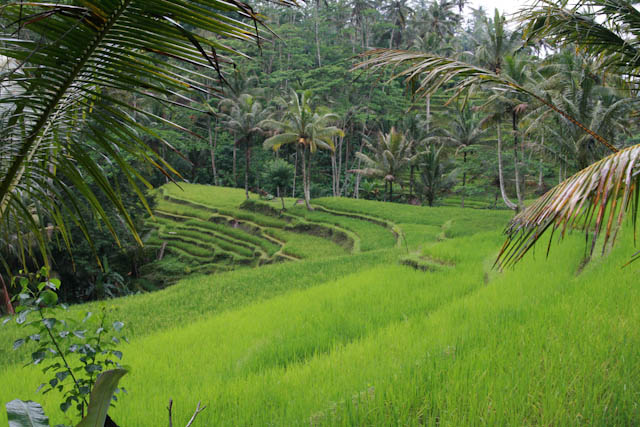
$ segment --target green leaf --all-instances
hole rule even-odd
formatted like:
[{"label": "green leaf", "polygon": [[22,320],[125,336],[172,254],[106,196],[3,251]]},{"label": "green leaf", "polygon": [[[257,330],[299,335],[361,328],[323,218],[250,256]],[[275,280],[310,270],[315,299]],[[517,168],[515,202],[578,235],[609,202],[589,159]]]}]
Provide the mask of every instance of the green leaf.
[{"label": "green leaf", "polygon": [[53,278],[46,282],[47,287],[48,287],[53,290],[57,290],[59,289],[61,284],[60,280],[56,278]]},{"label": "green leaf", "polygon": [[45,305],[50,307],[55,305],[58,301],[58,297],[56,293],[50,290],[44,290],[40,295],[40,296],[39,300]]},{"label": "green leaf", "polygon": [[45,414],[40,404],[32,401],[24,401],[17,399],[6,404],[9,427],[49,427],[49,419]]},{"label": "green leaf", "polygon": [[99,372],[102,370],[102,366],[97,364],[90,364],[86,366],[85,365],[85,370],[89,373]]},{"label": "green leaf", "polygon": [[79,423],[77,427],[103,427],[111,401],[113,395],[121,378],[128,372],[123,369],[116,369],[114,370],[106,371],[97,378],[95,385],[91,393],[90,401],[86,417]]},{"label": "green leaf", "polygon": [[40,363],[44,360],[46,356],[46,352],[41,350],[42,351],[39,351],[32,353],[32,363],[36,365]]},{"label": "green leaf", "polygon": [[56,323],[56,319],[54,318],[45,318],[43,321],[43,322],[47,329],[51,330],[54,326]]}]

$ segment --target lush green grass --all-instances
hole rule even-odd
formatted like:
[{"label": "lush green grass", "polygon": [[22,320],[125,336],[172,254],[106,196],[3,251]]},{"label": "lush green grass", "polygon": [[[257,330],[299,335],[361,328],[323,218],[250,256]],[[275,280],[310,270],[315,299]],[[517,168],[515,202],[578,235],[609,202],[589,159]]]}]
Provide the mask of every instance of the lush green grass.
[{"label": "lush green grass", "polygon": [[206,231],[211,231],[229,236],[234,239],[254,245],[261,248],[270,256],[276,253],[281,247],[269,240],[268,240],[244,231],[244,230],[210,222],[205,222],[190,220],[183,223],[187,226],[193,227],[197,229],[202,229]]},{"label": "lush green grass", "polygon": [[[640,295],[633,270],[620,270],[619,247],[612,256],[588,266],[580,276],[575,276],[583,249],[579,237],[562,245],[550,261],[529,258],[515,270],[499,275],[488,270],[501,237],[495,233],[444,241],[425,250],[430,256],[456,263],[456,267],[426,274],[402,267],[376,267],[338,280],[283,295],[134,340],[125,350],[126,362],[134,368],[124,384],[131,390],[143,390],[124,397],[113,415],[124,425],[157,425],[165,420],[164,406],[170,397],[181,404],[176,415],[183,419],[198,399],[209,405],[199,420],[206,425],[270,424],[283,425],[315,423],[372,425],[436,423],[451,425],[486,424],[635,424],[640,416],[636,404],[640,388],[638,364],[639,331],[633,325],[640,321],[640,311],[635,303]],[[0,373],[0,380],[12,390],[28,390],[24,384],[37,381],[39,374],[27,368],[19,379],[14,372]],[[544,271],[545,280],[532,281],[532,271]]]},{"label": "lush green grass", "polygon": [[394,247],[396,240],[391,230],[377,224],[364,220],[337,215],[333,215],[319,210],[309,211],[304,206],[297,206],[287,210],[288,214],[303,218],[308,221],[334,225],[354,232],[360,239],[360,250],[364,251]]},{"label": "lush green grass", "polygon": [[[348,274],[375,266],[379,263],[394,263],[397,256],[396,251],[377,251],[373,253],[365,253],[346,257],[314,259],[268,265],[255,269],[238,270],[212,276],[197,276],[189,277],[170,287],[153,293],[136,295],[105,301],[73,306],[69,309],[70,316],[77,316],[86,311],[97,312],[102,306],[115,309],[114,316],[126,322],[126,334],[131,338],[138,338],[158,331],[191,323],[217,313],[237,308],[256,301],[270,298],[293,289],[303,289],[342,277]],[[24,361],[29,358],[28,351],[14,352],[10,346],[21,333],[12,323],[0,327],[0,342],[9,344],[0,346],[0,367]]]},{"label": "lush green grass", "polygon": [[217,208],[235,208],[241,204],[245,199],[245,194],[243,189],[220,187],[214,187],[196,184],[181,183],[179,186],[175,184],[169,184],[165,185],[160,189],[162,194],[175,198],[189,201],[208,206],[213,206]]},{"label": "lush green grass", "polygon": [[284,253],[295,257],[307,259],[315,259],[345,255],[348,253],[345,248],[331,241],[324,238],[290,231],[275,229],[271,229],[269,234],[286,243],[283,249]]},{"label": "lush green grass", "polygon": [[[583,238],[578,235],[553,248],[551,258],[529,256],[514,269],[499,273],[491,268],[502,239],[499,230],[509,215],[468,209],[415,207],[376,203],[368,214],[393,221],[409,234],[406,247],[422,249],[411,256],[442,267],[426,273],[396,264],[397,257],[406,255],[405,247],[350,255],[329,258],[285,263],[215,275],[189,278],[164,291],[112,301],[130,328],[131,343],[124,348],[124,362],[133,369],[123,383],[130,391],[112,413],[121,425],[166,425],[166,404],[172,397],[178,423],[185,423],[198,400],[209,407],[198,418],[200,425],[475,425],[589,424],[632,425],[640,423],[640,330],[634,326],[640,321],[635,267],[619,269],[633,251],[630,238],[624,238],[609,256],[582,266]],[[33,391],[42,377],[37,369],[19,367],[29,351],[14,355],[0,347],[0,403],[15,397],[44,401],[50,414],[56,414],[55,395],[39,396]],[[336,210],[357,212],[369,203],[336,201]],[[17,334],[14,327],[0,329],[1,342],[11,343]],[[304,248],[309,255],[323,250],[315,244]],[[295,238],[280,229],[282,240]],[[75,312],[97,305],[71,308]]]},{"label": "lush green grass", "polygon": [[441,227],[445,223],[450,222],[447,232],[447,237],[456,237],[463,236],[504,227],[513,215],[512,211],[494,210],[464,209],[449,207],[430,207],[412,206],[395,203],[385,203],[358,199],[344,198],[323,198],[315,200],[315,203],[328,208],[346,212],[361,213],[391,221],[397,224],[417,224]]}]

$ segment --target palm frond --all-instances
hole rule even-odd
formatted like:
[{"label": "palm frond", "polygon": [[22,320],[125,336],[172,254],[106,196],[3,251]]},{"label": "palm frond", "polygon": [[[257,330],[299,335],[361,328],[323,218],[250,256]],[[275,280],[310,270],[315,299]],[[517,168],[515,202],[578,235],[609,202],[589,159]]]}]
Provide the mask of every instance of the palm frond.
[{"label": "palm frond", "polygon": [[502,267],[509,266],[519,261],[535,244],[548,229],[552,229],[552,236],[558,230],[562,238],[569,231],[575,228],[583,230],[590,241],[590,251],[593,252],[599,236],[603,235],[603,252],[614,243],[625,214],[631,207],[634,227],[637,219],[639,195],[639,188],[638,162],[640,158],[640,145],[635,145],[613,154],[580,171],[549,191],[515,217],[506,230],[508,237],[495,263]]},{"label": "palm frond", "polygon": [[376,49],[363,54],[363,57],[370,57],[356,65],[352,70],[370,69],[374,70],[391,69],[392,73],[390,80],[401,78],[414,94],[426,96],[432,95],[450,81],[455,80],[452,90],[454,93],[452,99],[457,97],[463,92],[473,86],[487,84],[528,95],[555,111],[593,137],[612,151],[616,153],[617,149],[604,138],[555,105],[532,89],[520,85],[506,75],[497,74],[491,71],[460,61],[427,53],[423,53],[388,49]]},{"label": "palm frond", "polygon": [[[201,69],[224,80],[222,65],[232,61],[226,54],[240,54],[222,43],[223,38],[259,42],[263,34],[256,27],[262,20],[249,5],[240,1],[196,0],[171,1],[167,0],[87,0],[76,6],[42,2],[9,2],[0,7],[1,31],[0,56],[6,63],[0,72],[0,228],[11,234],[25,232],[42,235],[45,222],[52,222],[63,235],[66,228],[63,218],[69,216],[77,223],[81,214],[78,206],[87,204],[115,235],[115,231],[91,186],[102,192],[140,243],[133,221],[104,169],[95,158],[100,155],[117,164],[132,188],[145,202],[140,186],[148,185],[126,159],[133,157],[147,162],[168,176],[176,176],[176,172],[145,143],[141,135],[146,134],[163,141],[155,132],[140,123],[146,118],[181,128],[150,112],[129,105],[122,100],[122,92],[168,104],[187,104],[192,93],[206,94],[210,88],[202,82]],[[69,181],[82,196],[60,197]],[[205,32],[221,36],[205,38],[200,35]],[[29,220],[27,213],[38,216],[38,221]],[[29,34],[28,38],[19,37],[24,32]]]},{"label": "palm frond", "polygon": [[570,8],[565,7],[565,3],[560,4],[547,0],[541,0],[535,6],[524,11],[519,17],[520,22],[526,23],[524,35],[531,41],[543,39],[548,43],[554,45],[567,45],[576,44],[590,54],[601,59],[605,66],[616,68],[626,74],[637,76],[640,68],[640,52],[637,38],[640,33],[640,13],[631,2],[624,0],[581,0],[572,4]]}]

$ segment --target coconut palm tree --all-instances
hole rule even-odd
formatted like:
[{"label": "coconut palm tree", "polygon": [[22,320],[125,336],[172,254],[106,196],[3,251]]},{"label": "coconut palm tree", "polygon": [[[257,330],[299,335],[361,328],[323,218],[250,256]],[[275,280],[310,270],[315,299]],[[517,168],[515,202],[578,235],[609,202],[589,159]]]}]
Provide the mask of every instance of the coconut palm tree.
[{"label": "coconut palm tree", "polygon": [[376,144],[366,139],[363,142],[365,147],[371,154],[367,154],[360,152],[356,153],[356,156],[363,161],[365,167],[352,171],[369,177],[382,178],[385,183],[385,190],[388,190],[388,200],[393,202],[393,183],[398,180],[401,174],[411,162],[415,156],[411,154],[412,150],[413,140],[405,137],[404,133],[398,132],[393,127],[389,133],[378,132]]},{"label": "coconut palm tree", "polygon": [[[548,229],[566,231],[567,227],[580,223],[591,239],[591,252],[600,234],[604,232],[603,251],[614,242],[626,211],[631,208],[635,224],[640,196],[636,190],[640,184],[640,175],[637,171],[640,154],[640,144],[620,150],[535,89],[522,87],[508,77],[452,59],[433,55],[383,49],[369,52],[370,58],[355,68],[403,67],[394,76],[405,79],[418,93],[431,94],[454,77],[458,78],[453,88],[457,95],[475,85],[487,84],[525,94],[557,113],[614,153],[592,164],[553,188],[513,219],[507,231],[508,237],[497,261],[502,267],[519,261]],[[522,21],[528,23],[524,33],[530,40],[541,39],[560,45],[575,44],[592,57],[597,57],[606,69],[635,78],[640,68],[640,11],[624,0],[582,0],[570,9],[565,7],[566,3],[543,2],[543,6],[524,12],[521,16]]]},{"label": "coconut palm tree", "polygon": [[234,52],[219,38],[208,39],[199,35],[205,33],[249,41],[257,40],[253,21],[261,21],[249,6],[241,2],[223,4],[209,0],[187,0],[180,2],[165,0],[89,0],[81,2],[6,2],[0,7],[2,25],[0,58],[7,58],[0,79],[2,108],[0,112],[0,236],[6,240],[16,236],[32,236],[47,263],[47,223],[60,234],[64,243],[70,248],[67,221],[79,224],[87,239],[89,234],[81,213],[86,204],[115,236],[115,230],[89,183],[94,184],[116,208],[122,222],[127,224],[137,241],[141,242],[128,211],[100,165],[105,162],[117,165],[144,202],[141,186],[149,186],[130,164],[129,159],[144,160],[168,175],[177,173],[146,144],[142,134],[152,134],[156,140],[163,140],[134,117],[149,117],[152,121],[168,123],[166,119],[124,102],[122,94],[134,94],[139,98],[151,98],[160,103],[189,105],[189,94],[209,92],[198,77],[200,71],[208,69],[211,75],[221,75],[220,61],[230,61],[222,54]]},{"label": "coconut palm tree", "polygon": [[222,115],[222,121],[233,134],[235,138],[234,145],[244,145],[245,153],[245,169],[244,186],[246,198],[249,199],[249,191],[248,186],[251,161],[251,149],[257,138],[266,133],[265,121],[270,118],[274,114],[270,108],[264,108],[261,102],[252,95],[245,93],[236,98],[226,98],[221,101],[220,108],[223,112]]},{"label": "coconut palm tree", "polygon": [[[493,19],[487,19],[485,30],[479,40],[478,46],[475,52],[475,59],[482,65],[498,75],[503,71],[506,58],[512,55],[521,43],[516,32],[508,32],[505,26],[505,17],[495,8]],[[504,116],[508,113],[509,109],[508,105],[512,104],[509,98],[503,98],[501,93],[495,93],[493,99],[484,110],[490,113],[484,123],[495,125],[497,133],[498,180],[503,200],[510,209],[518,210],[522,208],[522,198],[518,197],[518,204],[514,204],[507,196],[504,183],[502,156],[502,125]],[[518,174],[517,155],[513,160],[517,176]],[[516,176],[517,195],[521,194],[519,190],[520,180]],[[505,99],[509,100],[506,104],[501,101]],[[518,69],[512,66],[511,70]]]},{"label": "coconut palm tree", "polygon": [[402,34],[410,14],[413,13],[413,9],[408,4],[408,0],[389,0],[382,6],[382,10],[385,11],[388,17],[393,22],[389,40],[389,48],[394,47],[399,47],[402,42]]},{"label": "coconut palm tree", "polygon": [[[502,170],[501,157],[501,129],[502,119],[505,118],[511,125],[513,140],[514,169],[517,204],[514,209],[518,212],[524,208],[521,184],[519,154],[519,146],[522,142],[522,135],[519,124],[521,119],[529,109],[527,95],[516,91],[506,92],[494,89],[485,106],[492,113],[487,122],[493,121],[498,129],[499,169]],[[531,77],[528,69],[529,63],[526,59],[519,55],[506,55],[503,61],[503,74],[522,87],[532,87],[537,84]],[[504,186],[502,177],[500,177],[502,190]]]},{"label": "coconut palm tree", "polygon": [[446,180],[444,175],[445,167],[443,160],[441,156],[443,145],[438,146],[432,144],[423,152],[418,154],[418,162],[420,173],[420,179],[422,186],[419,191],[426,199],[429,206],[432,206],[438,194],[442,189]]},{"label": "coconut palm tree", "polygon": [[267,120],[263,122],[264,126],[274,129],[278,133],[264,141],[263,145],[264,149],[272,149],[276,151],[285,144],[295,144],[297,152],[302,157],[303,189],[305,203],[308,210],[313,210],[310,201],[310,170],[312,155],[319,149],[334,151],[334,136],[345,136],[342,130],[330,124],[340,119],[337,115],[329,112],[321,112],[311,106],[308,94],[304,93],[300,96],[292,90],[292,98],[288,101],[282,99],[278,102],[286,107],[282,120]]},{"label": "coconut palm tree", "polygon": [[468,154],[472,153],[482,141],[486,133],[486,128],[481,127],[481,120],[469,107],[457,109],[454,120],[450,124],[448,128],[441,129],[445,136],[435,137],[445,144],[455,147],[456,154],[463,154],[461,207],[464,208],[465,190],[466,192],[467,160]]}]

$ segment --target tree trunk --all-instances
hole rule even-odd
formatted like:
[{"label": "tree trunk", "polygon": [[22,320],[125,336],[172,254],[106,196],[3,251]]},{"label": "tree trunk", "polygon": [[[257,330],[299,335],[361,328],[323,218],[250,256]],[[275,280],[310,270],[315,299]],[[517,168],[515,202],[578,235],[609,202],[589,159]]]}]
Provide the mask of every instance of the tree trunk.
[{"label": "tree trunk", "polygon": [[332,193],[333,197],[337,197],[337,166],[336,157],[335,153],[331,153],[331,157],[332,179]]},{"label": "tree trunk", "polygon": [[512,125],[514,137],[514,162],[515,182],[517,201],[518,204],[516,212],[520,212],[523,208],[523,204],[522,197],[520,189],[520,181],[518,161],[518,140],[517,119],[517,115],[515,111],[512,111]]},{"label": "tree trunk", "polygon": [[540,192],[543,190],[543,165],[542,158],[540,158],[539,161],[539,173],[537,187],[537,191]]},{"label": "tree trunk", "polygon": [[393,181],[389,181],[389,202],[393,202]]},{"label": "tree trunk", "polygon": [[463,177],[461,201],[461,208],[464,208],[464,203],[466,187],[466,167],[467,153],[465,150],[463,153]]},{"label": "tree trunk", "polygon": [[306,208],[310,211],[314,209],[310,206],[310,196],[309,181],[308,177],[309,173],[307,166],[307,154],[306,156],[307,147],[305,146],[302,152],[302,161],[303,183],[303,190]]},{"label": "tree trunk", "polygon": [[2,285],[3,289],[3,295],[4,303],[6,308],[7,314],[11,315],[15,315],[15,311],[12,305],[10,297],[3,277],[0,273],[0,281]]},{"label": "tree trunk", "polygon": [[208,116],[208,122],[209,132],[208,134],[209,138],[209,142],[211,162],[213,178],[214,185],[218,186],[218,179],[217,172],[215,155],[215,151],[217,147],[218,127],[218,118],[216,118],[215,133],[213,140],[212,139],[211,122],[211,118],[212,117]]},{"label": "tree trunk", "polygon": [[298,147],[296,147],[295,159],[294,164],[294,171],[292,187],[292,197],[295,198],[296,190],[296,181],[298,164],[299,152],[300,151]]},{"label": "tree trunk", "polygon": [[[356,179],[354,189],[354,196],[353,196],[355,199],[359,199],[359,187],[361,180],[361,175],[362,174],[358,173],[356,175]],[[361,166],[361,160],[360,158],[356,156],[358,159],[357,166],[356,170],[360,170]],[[363,146],[362,142],[359,151],[362,154]]]},{"label": "tree trunk", "polygon": [[318,67],[321,67],[321,59],[319,43],[318,19],[319,0],[316,0],[314,18],[315,35],[316,49],[317,59],[318,63]]},{"label": "tree trunk", "polygon": [[237,187],[237,144],[234,140],[233,150],[232,171],[234,186],[235,187]]},{"label": "tree trunk", "polygon": [[284,191],[281,192],[280,189],[279,185],[277,188],[277,193],[278,197],[280,197],[282,205],[282,210],[284,211],[286,210],[284,200]]},{"label": "tree trunk", "polygon": [[251,152],[250,143],[248,139],[246,143],[245,156],[245,173],[244,184],[246,199],[249,200],[248,182],[249,178],[249,174],[250,160]]},{"label": "tree trunk", "polygon": [[509,209],[516,209],[517,206],[512,202],[510,200],[507,195],[505,190],[503,174],[502,157],[502,151],[501,153],[502,145],[501,122],[502,121],[498,120],[497,127],[497,141],[498,163],[499,183],[500,187],[500,191],[504,202]]}]

